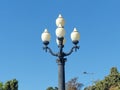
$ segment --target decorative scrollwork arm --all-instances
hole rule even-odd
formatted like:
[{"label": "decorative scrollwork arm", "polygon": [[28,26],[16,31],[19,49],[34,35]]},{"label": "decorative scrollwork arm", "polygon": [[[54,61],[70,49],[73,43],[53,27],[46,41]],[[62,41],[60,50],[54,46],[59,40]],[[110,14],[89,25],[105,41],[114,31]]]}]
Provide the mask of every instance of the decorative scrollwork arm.
[{"label": "decorative scrollwork arm", "polygon": [[75,46],[74,45],[68,53],[64,53],[64,56],[70,56],[68,55],[73,54],[71,53],[75,50],[76,53],[77,49],[78,49],[81,47],[76,45]]},{"label": "decorative scrollwork arm", "polygon": [[58,54],[53,52],[49,47],[45,46],[44,48],[43,46],[43,51],[44,49],[46,53],[47,52],[49,51],[50,54],[54,56],[58,56]]}]

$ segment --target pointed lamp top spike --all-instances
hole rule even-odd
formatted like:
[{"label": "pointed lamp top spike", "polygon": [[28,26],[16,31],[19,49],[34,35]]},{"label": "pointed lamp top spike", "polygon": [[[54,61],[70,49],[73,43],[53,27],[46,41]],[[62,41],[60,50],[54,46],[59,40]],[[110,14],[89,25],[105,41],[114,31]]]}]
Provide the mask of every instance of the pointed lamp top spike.
[{"label": "pointed lamp top spike", "polygon": [[77,29],[75,27],[73,31],[75,31],[76,33]]},{"label": "pointed lamp top spike", "polygon": [[46,33],[49,31],[46,29],[43,31]]},{"label": "pointed lamp top spike", "polygon": [[58,17],[61,18],[62,16],[60,13]]}]

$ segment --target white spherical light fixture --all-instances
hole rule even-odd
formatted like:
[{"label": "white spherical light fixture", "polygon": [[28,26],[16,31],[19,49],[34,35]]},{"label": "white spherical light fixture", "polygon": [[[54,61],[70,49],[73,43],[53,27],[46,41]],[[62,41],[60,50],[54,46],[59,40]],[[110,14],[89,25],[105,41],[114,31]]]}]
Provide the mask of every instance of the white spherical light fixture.
[{"label": "white spherical light fixture", "polygon": [[56,25],[58,28],[60,24],[63,28],[65,23],[64,19],[60,13],[58,17],[56,20]]},{"label": "white spherical light fixture", "polygon": [[64,37],[65,33],[65,30],[61,25],[60,23],[59,26],[56,30],[56,35],[59,39],[60,38]]},{"label": "white spherical light fixture", "polygon": [[71,39],[74,44],[76,43],[77,44],[79,42],[80,38],[80,34],[75,27],[73,31],[71,34]]},{"label": "white spherical light fixture", "polygon": [[41,38],[44,44],[49,44],[50,38],[51,37],[50,34],[47,29],[45,29],[41,36]]}]

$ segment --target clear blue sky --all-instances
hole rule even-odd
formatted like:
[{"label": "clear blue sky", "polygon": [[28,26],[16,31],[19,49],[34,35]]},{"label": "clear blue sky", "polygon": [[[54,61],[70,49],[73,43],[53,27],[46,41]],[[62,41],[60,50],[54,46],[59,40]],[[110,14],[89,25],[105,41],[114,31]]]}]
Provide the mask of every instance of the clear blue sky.
[{"label": "clear blue sky", "polygon": [[[56,28],[55,21],[58,16],[58,14],[62,14],[66,22],[65,26],[66,32],[66,36],[67,41],[64,50],[68,52],[73,45],[70,38],[70,34],[75,26],[81,34],[81,39],[79,45],[81,46],[80,50],[67,57],[68,61],[66,63],[66,82],[74,77],[79,77],[79,81],[86,85],[91,84],[92,80],[102,79],[109,74],[110,67],[116,66],[120,72],[120,13],[120,0],[0,0],[0,81],[4,82],[11,79],[16,78],[19,82],[19,90],[45,90],[49,86],[57,86],[58,79],[57,76],[58,75],[57,70],[56,57],[51,56],[49,53],[45,53],[42,49],[43,45],[40,36],[44,29],[47,28],[51,34],[51,41],[49,46],[53,49],[53,51],[57,52],[56,37],[54,32]],[[93,75],[84,75],[81,73],[85,71],[95,74]]]}]

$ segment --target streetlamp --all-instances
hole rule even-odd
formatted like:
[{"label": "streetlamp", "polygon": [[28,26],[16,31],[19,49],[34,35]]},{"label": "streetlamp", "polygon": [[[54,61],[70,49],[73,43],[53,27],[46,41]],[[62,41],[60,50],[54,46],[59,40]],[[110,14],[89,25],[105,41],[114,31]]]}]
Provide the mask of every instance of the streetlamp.
[{"label": "streetlamp", "polygon": [[41,38],[43,42],[44,46],[43,49],[47,52],[48,50],[50,54],[57,57],[58,69],[58,90],[65,90],[65,68],[64,68],[66,60],[67,60],[65,57],[71,54],[75,49],[76,52],[78,48],[79,50],[79,46],[76,45],[79,43],[80,35],[76,28],[74,28],[73,32],[71,34],[71,39],[74,45],[68,53],[63,52],[63,50],[65,42],[65,37],[64,39],[65,34],[64,23],[65,25],[64,17],[63,19],[62,15],[59,15],[57,19],[56,20],[56,27],[57,25],[56,34],[57,38],[56,40],[59,50],[57,53],[54,53],[48,46],[50,39],[51,35],[50,37],[50,34],[47,29],[45,29],[41,36]]}]

